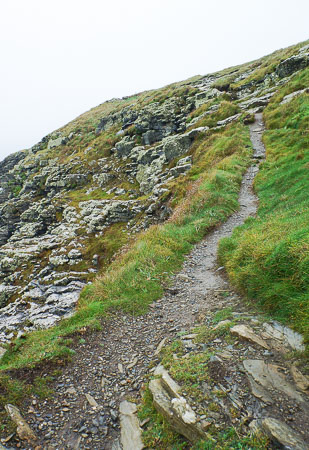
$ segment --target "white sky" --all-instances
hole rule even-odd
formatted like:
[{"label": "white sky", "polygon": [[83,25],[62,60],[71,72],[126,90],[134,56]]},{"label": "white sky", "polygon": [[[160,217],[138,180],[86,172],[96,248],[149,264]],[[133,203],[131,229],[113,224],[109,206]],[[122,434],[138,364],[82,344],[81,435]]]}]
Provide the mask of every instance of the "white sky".
[{"label": "white sky", "polygon": [[9,153],[32,146],[47,134],[73,119],[78,115],[110,98],[123,96],[158,87],[199,74],[204,74],[252,60],[276,50],[309,38],[309,0],[261,0],[257,1],[239,0],[79,0],[2,0],[0,8],[0,160]]}]

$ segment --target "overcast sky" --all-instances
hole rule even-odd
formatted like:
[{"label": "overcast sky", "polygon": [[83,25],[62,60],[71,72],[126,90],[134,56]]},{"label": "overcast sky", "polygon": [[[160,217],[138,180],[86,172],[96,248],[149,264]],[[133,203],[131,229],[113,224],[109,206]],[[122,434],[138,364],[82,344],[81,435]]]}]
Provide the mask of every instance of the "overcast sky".
[{"label": "overcast sky", "polygon": [[309,38],[309,0],[260,0],[255,2],[246,0],[94,0],[2,0],[0,8],[0,160],[9,153],[32,146],[44,136],[73,119],[78,115],[110,98],[123,96],[158,87],[199,74],[204,74],[252,60],[276,50]]}]

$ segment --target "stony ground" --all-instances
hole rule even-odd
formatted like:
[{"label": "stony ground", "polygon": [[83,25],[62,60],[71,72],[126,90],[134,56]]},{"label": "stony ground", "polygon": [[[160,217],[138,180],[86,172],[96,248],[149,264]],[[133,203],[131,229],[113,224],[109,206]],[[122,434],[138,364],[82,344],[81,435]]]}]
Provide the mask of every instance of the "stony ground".
[{"label": "stony ground", "polygon": [[[257,120],[251,127],[251,137],[255,150],[253,162],[243,179],[239,200],[240,208],[227,222],[207,236],[205,240],[196,246],[187,258],[180,273],[175,275],[173,284],[161,299],[154,303],[146,315],[137,317],[128,316],[120,313],[103,322],[102,331],[81,335],[76,345],[76,354],[52,387],[54,391],[51,397],[43,401],[36,398],[30,398],[22,413],[39,438],[35,445],[26,445],[14,435],[7,443],[3,442],[6,447],[16,448],[57,449],[111,449],[119,434],[118,406],[122,399],[138,398],[150,366],[159,360],[159,349],[182,332],[189,332],[195,325],[208,323],[210,314],[232,305],[235,315],[261,335],[265,330],[257,317],[247,311],[241,300],[231,289],[216,261],[217,247],[220,239],[228,235],[249,216],[256,214],[257,200],[252,190],[252,181],[258,169],[258,161],[263,155],[261,136],[263,125],[261,115],[257,115]],[[234,395],[232,402],[241,409],[251,409],[252,418],[261,417],[261,411],[268,416],[283,419],[302,435],[304,439],[309,439],[307,423],[309,419],[308,405],[293,383],[293,396],[278,386],[271,386],[271,399],[262,405],[247,392],[248,380],[244,371],[238,369],[245,356],[248,360],[259,360],[281,366],[281,373],[288,374],[288,363],[284,355],[289,349],[282,339],[279,347],[266,349],[253,343],[244,343],[240,348],[226,347],[224,340],[218,339],[211,344],[221,353],[213,366],[214,375],[221,374],[223,387]],[[222,379],[229,373],[229,383]],[[279,394],[273,395],[279,387]],[[270,341],[275,337],[268,335]]]}]

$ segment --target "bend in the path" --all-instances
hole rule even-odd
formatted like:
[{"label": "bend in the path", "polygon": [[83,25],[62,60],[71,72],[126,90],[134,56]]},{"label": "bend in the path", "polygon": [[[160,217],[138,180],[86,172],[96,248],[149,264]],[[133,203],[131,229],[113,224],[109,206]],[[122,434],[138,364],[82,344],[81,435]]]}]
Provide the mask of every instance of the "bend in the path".
[{"label": "bend in the path", "polygon": [[[119,402],[126,397],[139,396],[139,390],[145,379],[150,360],[154,359],[155,350],[163,338],[169,340],[175,337],[179,331],[186,330],[194,325],[197,317],[204,311],[220,307],[220,302],[216,295],[216,290],[228,289],[227,283],[221,276],[216,261],[218,243],[221,238],[229,235],[235,227],[241,225],[247,217],[255,214],[257,207],[257,199],[252,190],[252,182],[258,170],[259,159],[264,156],[264,147],[261,140],[262,120],[259,114],[255,123],[249,127],[254,148],[253,162],[243,178],[239,198],[240,208],[222,225],[207,236],[205,240],[198,244],[186,259],[182,271],[175,276],[173,287],[167,290],[165,296],[153,304],[148,313],[141,317],[134,317],[121,314],[105,322],[103,331],[85,337],[77,350],[77,355],[57,380],[53,397],[42,402],[32,398],[29,402],[25,414],[28,421],[40,438],[38,443],[44,448],[111,449],[113,440],[119,433],[117,413]],[[98,406],[90,406],[88,394],[94,398]]]},{"label": "bend in the path", "polygon": [[256,214],[258,202],[257,198],[253,191],[252,186],[253,180],[259,169],[259,162],[265,158],[265,148],[262,139],[262,134],[264,130],[264,126],[261,112],[256,115],[256,119],[254,123],[250,125],[250,136],[253,146],[253,163],[249,168],[243,178],[239,195],[239,210],[234,213],[229,219],[218,228],[207,236],[205,240],[197,246],[193,253],[202,248],[203,252],[200,258],[200,262],[199,267],[194,267],[195,277],[198,283],[192,289],[198,292],[203,293],[213,289],[219,289],[225,282],[222,278],[219,273],[214,270],[216,266],[218,243],[224,237],[230,236],[234,228],[244,223],[245,219]]}]

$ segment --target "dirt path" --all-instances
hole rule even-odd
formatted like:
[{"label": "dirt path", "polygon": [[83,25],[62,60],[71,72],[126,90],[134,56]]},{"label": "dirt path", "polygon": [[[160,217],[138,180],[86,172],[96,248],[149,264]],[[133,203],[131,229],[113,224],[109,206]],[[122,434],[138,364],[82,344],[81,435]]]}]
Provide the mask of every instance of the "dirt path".
[{"label": "dirt path", "polygon": [[258,160],[264,156],[264,148],[261,142],[261,134],[263,130],[262,114],[256,116],[256,122],[250,126],[251,136],[255,151],[252,165],[244,176],[239,197],[240,208],[238,212],[232,215],[227,222],[208,235],[204,241],[197,245],[186,259],[182,271],[175,276],[173,285],[160,300],[151,305],[150,312],[141,317],[134,317],[121,314],[106,321],[102,331],[82,338],[76,350],[76,355],[57,380],[52,398],[45,401],[31,398],[23,412],[24,417],[40,438],[37,447],[28,447],[13,438],[9,444],[14,448],[61,449],[111,449],[113,440],[119,435],[118,414],[118,403],[125,398],[138,397],[148,369],[149,362],[157,357],[155,352],[162,339],[171,340],[181,331],[187,331],[213,310],[218,310],[234,301],[235,293],[224,299],[219,293],[223,290],[231,290],[216,263],[218,241],[228,235],[249,216],[256,213],[257,199],[252,190],[252,182],[258,170]]}]

